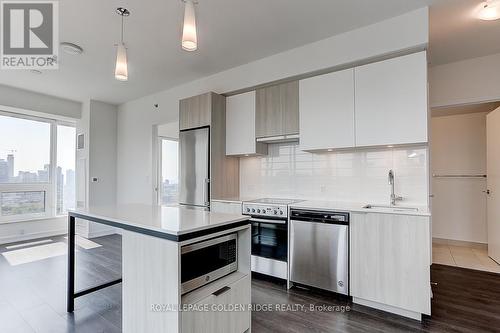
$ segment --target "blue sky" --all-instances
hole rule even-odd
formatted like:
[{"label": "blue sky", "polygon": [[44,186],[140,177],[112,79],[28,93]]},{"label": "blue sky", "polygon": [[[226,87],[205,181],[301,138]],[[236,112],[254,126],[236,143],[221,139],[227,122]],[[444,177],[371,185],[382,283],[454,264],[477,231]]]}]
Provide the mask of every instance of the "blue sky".
[{"label": "blue sky", "polygon": [[[35,172],[42,169],[44,165],[50,163],[50,124],[36,121],[5,116],[0,115],[0,159],[6,159],[13,149],[15,158],[14,173],[16,176],[19,170]],[[63,126],[59,126],[58,146],[63,148],[58,153],[58,164],[63,170],[75,168],[74,128]]]}]

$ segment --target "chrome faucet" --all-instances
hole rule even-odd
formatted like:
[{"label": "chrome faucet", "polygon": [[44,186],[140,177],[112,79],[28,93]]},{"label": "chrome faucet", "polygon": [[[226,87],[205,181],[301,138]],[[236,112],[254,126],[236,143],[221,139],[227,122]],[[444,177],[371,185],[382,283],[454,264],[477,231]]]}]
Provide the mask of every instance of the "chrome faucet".
[{"label": "chrome faucet", "polygon": [[391,187],[390,203],[393,207],[394,206],[396,205],[396,201],[402,201],[403,199],[403,197],[395,195],[395,175],[393,169],[389,170],[388,178],[389,184]]}]

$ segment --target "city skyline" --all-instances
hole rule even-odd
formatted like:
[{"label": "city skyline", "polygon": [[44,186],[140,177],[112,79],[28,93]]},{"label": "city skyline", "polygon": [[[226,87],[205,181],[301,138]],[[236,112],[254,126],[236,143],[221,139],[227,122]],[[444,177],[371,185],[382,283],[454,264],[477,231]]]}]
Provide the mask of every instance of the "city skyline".
[{"label": "city skyline", "polygon": [[[2,140],[0,140],[0,159],[6,160],[8,154],[14,154],[16,161],[14,168],[14,175],[20,171],[36,172],[43,169],[45,164],[50,164],[51,130],[51,124],[47,122],[21,118],[0,115],[0,133],[2,133]],[[57,125],[57,147],[67,146],[72,149],[58,149],[57,154],[57,165],[62,167],[64,170],[71,169],[75,170],[75,148],[76,135],[74,126]]]},{"label": "city skyline", "polygon": [[[2,207],[1,215],[14,215],[34,213],[44,213],[46,204],[46,193],[43,191],[15,191],[11,191],[3,192],[1,197]],[[6,159],[0,159],[0,183],[9,184],[18,184],[48,182],[50,179],[50,165],[46,164],[43,169],[35,172],[19,170],[16,176],[14,172],[15,158],[14,154],[8,154]],[[55,179],[56,190],[55,197],[56,200],[55,205],[57,214],[61,214],[70,209],[75,208],[75,170],[71,169],[67,169],[63,171],[62,167],[57,165]]]}]

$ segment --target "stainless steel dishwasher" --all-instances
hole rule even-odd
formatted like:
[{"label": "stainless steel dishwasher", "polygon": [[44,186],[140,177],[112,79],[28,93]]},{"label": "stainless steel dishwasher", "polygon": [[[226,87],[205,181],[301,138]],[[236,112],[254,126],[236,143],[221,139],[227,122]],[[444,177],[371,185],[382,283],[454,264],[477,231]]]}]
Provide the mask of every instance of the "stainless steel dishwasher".
[{"label": "stainless steel dishwasher", "polygon": [[292,282],[327,290],[342,294],[349,295],[349,213],[343,212],[304,210],[292,209],[290,219],[291,224],[290,233],[290,278]]}]

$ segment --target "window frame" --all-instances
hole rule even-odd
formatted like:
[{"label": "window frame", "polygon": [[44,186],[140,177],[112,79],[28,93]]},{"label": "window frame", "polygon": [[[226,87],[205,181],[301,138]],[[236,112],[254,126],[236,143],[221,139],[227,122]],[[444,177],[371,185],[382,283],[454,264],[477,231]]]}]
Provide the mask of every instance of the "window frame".
[{"label": "window frame", "polygon": [[[3,116],[40,122],[50,124],[50,135],[49,178],[47,182],[25,183],[0,183],[0,195],[2,192],[45,191],[45,212],[41,213],[35,213],[16,215],[2,216],[0,211],[0,224],[52,218],[66,216],[66,214],[57,214],[56,200],[57,190],[57,181],[56,177],[57,161],[57,125],[76,127],[76,122],[46,118],[0,110],[0,116]],[[76,151],[75,158],[76,160]]]},{"label": "window frame", "polygon": [[[164,205],[162,201],[163,190],[162,183],[163,179],[162,179],[163,157],[163,141],[165,140],[177,142],[179,145],[179,138],[170,137],[164,136],[158,136],[158,163],[157,186],[157,204],[160,206],[171,206],[169,205]],[[179,155],[178,157],[178,161],[177,161],[179,164]]]}]

